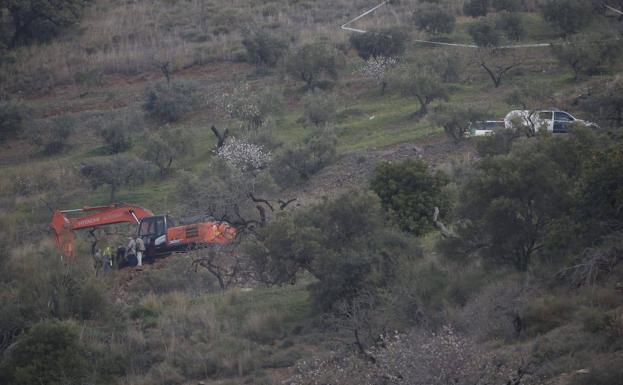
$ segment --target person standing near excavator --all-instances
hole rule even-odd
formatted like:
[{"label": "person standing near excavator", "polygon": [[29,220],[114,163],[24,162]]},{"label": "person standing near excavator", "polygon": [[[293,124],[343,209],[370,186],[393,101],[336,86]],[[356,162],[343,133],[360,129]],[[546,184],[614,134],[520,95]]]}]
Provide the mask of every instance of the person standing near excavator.
[{"label": "person standing near excavator", "polygon": [[128,239],[129,241],[126,250],[127,262],[129,266],[135,266],[136,250],[136,242],[133,237],[129,237]]},{"label": "person standing near excavator", "polygon": [[142,266],[142,259],[146,249],[143,239],[141,237],[137,237],[135,242],[136,246],[137,266]]}]

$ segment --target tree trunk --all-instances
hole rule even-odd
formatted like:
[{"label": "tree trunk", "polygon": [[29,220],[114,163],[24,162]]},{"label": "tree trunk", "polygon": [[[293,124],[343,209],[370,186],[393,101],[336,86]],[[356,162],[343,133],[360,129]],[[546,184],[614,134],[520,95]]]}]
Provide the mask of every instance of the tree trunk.
[{"label": "tree trunk", "polygon": [[420,104],[420,109],[413,114],[413,119],[418,120],[425,116],[428,112],[428,106],[429,102],[426,101],[419,97],[417,97]]}]

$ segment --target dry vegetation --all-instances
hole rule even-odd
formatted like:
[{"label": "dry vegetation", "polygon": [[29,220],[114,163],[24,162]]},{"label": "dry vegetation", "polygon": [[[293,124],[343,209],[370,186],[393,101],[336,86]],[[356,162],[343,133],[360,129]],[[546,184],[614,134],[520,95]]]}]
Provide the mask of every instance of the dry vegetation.
[{"label": "dry vegetation", "polygon": [[[365,1],[96,0],[86,7],[80,21],[52,40],[0,52],[0,127],[15,130],[0,135],[0,381],[33,384],[43,375],[50,384],[280,384],[396,384],[619,385],[622,374],[623,329],[621,179],[621,47],[615,42],[601,63],[583,59],[575,66],[551,49],[500,50],[435,47],[412,42],[414,37],[472,44],[470,26],[483,22],[493,25],[503,12],[491,9],[514,1],[492,0],[488,19],[466,16],[462,1],[446,1],[445,11],[456,17],[456,29],[436,35],[415,27],[411,12],[424,1],[394,1],[356,24],[357,28],[389,30],[405,39],[389,56],[362,60],[349,35],[338,26],[375,4]],[[107,272],[93,265],[91,249],[125,241],[133,226],[117,226],[78,236],[78,264],[61,261],[46,228],[52,210],[109,203],[110,197],[179,216],[206,215],[228,220],[239,228],[240,242],[226,248],[212,248],[170,257],[143,268]],[[511,133],[478,140],[463,140],[469,119],[499,119],[511,109],[547,107],[554,104],[603,127],[555,138],[545,134],[527,138]],[[553,22],[546,22],[536,1],[519,1],[527,41],[560,41],[564,38]],[[597,9],[595,18],[577,34],[621,30],[619,21]],[[485,65],[502,75],[497,83],[484,69]],[[38,354],[51,346],[57,355]],[[57,364],[77,371],[59,372]],[[438,205],[441,217],[430,218]]]}]

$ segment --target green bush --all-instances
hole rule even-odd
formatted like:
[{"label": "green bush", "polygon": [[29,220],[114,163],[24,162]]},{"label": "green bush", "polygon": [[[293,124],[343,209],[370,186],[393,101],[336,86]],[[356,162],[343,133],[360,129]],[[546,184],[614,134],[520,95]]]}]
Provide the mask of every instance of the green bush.
[{"label": "green bush", "polygon": [[483,20],[484,21],[479,21],[472,24],[468,27],[468,32],[472,38],[475,43],[480,47],[495,47],[499,45],[501,40],[500,32],[491,21]]},{"label": "green bush", "polygon": [[304,140],[303,143],[287,147],[275,157],[271,170],[271,174],[276,182],[282,186],[291,186],[307,180],[312,176],[328,165],[335,161],[337,154],[336,146],[337,142],[335,134],[327,129],[318,129]]},{"label": "green bush", "polygon": [[[567,141],[560,141],[550,137],[545,137],[514,144],[509,154],[483,158],[476,165],[476,171],[467,178],[465,185],[461,186],[457,214],[463,220],[456,230],[463,245],[462,252],[474,256],[479,256],[498,266],[502,264],[509,264],[521,271],[525,271],[543,255],[544,249],[555,236],[557,226],[569,211],[573,203],[573,184],[577,177],[575,171],[583,157],[580,142],[575,141],[573,136],[569,136]],[[480,245],[475,248],[468,245]]]},{"label": "green bush", "polygon": [[247,60],[252,64],[259,66],[264,66],[275,67],[285,56],[288,49],[288,42],[266,31],[258,31],[260,32],[253,33],[245,37],[242,42],[247,52]]},{"label": "green bush", "polygon": [[74,131],[74,127],[75,123],[74,119],[68,116],[62,116],[51,119],[51,121],[38,125],[31,130],[29,137],[30,142],[38,146],[44,154],[49,155],[61,153],[68,147],[68,140],[70,136]]},{"label": "green bush", "polygon": [[425,2],[419,5],[414,12],[413,16],[416,27],[420,30],[428,32],[432,34],[450,33],[454,30],[456,22],[456,18],[452,10],[442,4]]},{"label": "green bush", "polygon": [[511,150],[513,142],[521,136],[521,134],[514,130],[510,129],[501,129],[496,131],[495,135],[475,138],[476,142],[476,150],[479,156],[484,157],[508,154]]},{"label": "green bush", "polygon": [[87,359],[86,349],[81,345],[76,327],[69,323],[52,321],[37,324],[25,335],[18,340],[15,346],[0,364],[0,379],[2,383],[18,385],[28,385],[42,383],[53,385],[74,384],[85,383],[91,371],[91,365]]},{"label": "green bush", "polygon": [[543,17],[548,21],[559,28],[565,36],[579,32],[591,22],[594,16],[593,5],[590,0],[548,0],[542,7]]},{"label": "green bush", "polygon": [[352,34],[350,38],[351,45],[356,48],[358,53],[365,61],[371,57],[375,58],[382,57],[394,57],[402,55],[405,51],[408,34],[400,28],[392,27],[394,28],[377,29],[368,31],[364,34]]},{"label": "green bush", "polygon": [[89,2],[84,0],[61,0],[51,3],[47,1],[35,0],[19,0],[21,1],[3,2],[0,6],[0,10],[3,15],[3,22],[8,22],[9,27],[6,35],[2,37],[1,43],[5,44],[10,48],[35,42],[47,42],[57,35],[65,29],[78,22],[82,9]]},{"label": "green bush", "polygon": [[104,147],[108,154],[115,154],[127,151],[132,147],[132,135],[142,131],[144,126],[144,121],[139,115],[125,115],[111,120],[104,123],[102,128],[98,129],[98,134],[104,142]]},{"label": "green bush", "polygon": [[318,280],[311,288],[315,305],[323,311],[328,310],[338,303],[349,303],[362,294],[376,294],[379,289],[389,286],[394,279],[397,265],[395,261],[411,252],[411,245],[407,238],[387,224],[378,198],[371,193],[355,192],[341,196],[333,201],[326,201],[290,216],[282,216],[265,228],[261,230],[257,239],[246,244],[245,249],[254,262],[258,276],[265,282],[274,284],[293,282],[300,271],[307,271]]},{"label": "green bush", "polygon": [[449,209],[449,202],[442,192],[442,188],[447,182],[447,178],[441,173],[432,174],[423,161],[408,160],[399,164],[385,163],[378,166],[371,183],[372,188],[380,198],[383,206],[392,215],[403,230],[420,236],[432,228],[432,219],[435,206],[439,208],[441,217],[447,214]]},{"label": "green bush", "polygon": [[509,40],[514,41],[519,41],[524,39],[527,33],[521,15],[516,13],[506,12],[500,15],[496,20],[496,29],[503,31]]},{"label": "green bush", "polygon": [[543,334],[555,328],[562,326],[572,318],[575,308],[575,304],[571,298],[560,296],[549,295],[541,297],[535,298],[528,302],[522,312],[522,319],[524,324],[524,328],[527,335],[534,335]]},{"label": "green bush", "polygon": [[601,69],[610,67],[618,60],[621,55],[621,43],[610,35],[590,34],[580,34],[569,37],[565,44],[552,45],[552,51],[555,57],[563,64],[567,65],[573,70],[576,81],[582,75],[593,75],[599,72]]},{"label": "green bush", "polygon": [[443,127],[447,136],[454,140],[455,143],[458,143],[465,139],[471,122],[481,121],[487,116],[487,112],[482,108],[478,106],[458,106],[447,103],[440,105],[434,110],[433,121],[436,125]]},{"label": "green bush", "polygon": [[143,107],[147,115],[157,120],[162,123],[172,123],[180,120],[186,115],[194,111],[199,107],[201,100],[197,87],[194,83],[186,82],[172,82],[171,84],[159,83],[149,88],[147,92],[146,99]]},{"label": "green bush", "polygon": [[498,12],[505,11],[511,12],[515,12],[521,10],[523,0],[491,0],[491,4],[492,8]]},{"label": "green bush", "polygon": [[463,5],[463,14],[473,17],[484,16],[487,14],[489,6],[489,0],[466,0]]},{"label": "green bush", "polygon": [[0,101],[0,143],[2,143],[8,139],[22,132],[26,126],[29,113],[28,109],[13,102],[7,101]]},{"label": "green bush", "polygon": [[304,108],[304,116],[305,120],[317,126],[325,125],[335,117],[337,109],[337,99],[331,95],[329,95],[319,90],[315,90],[307,93],[302,100]]},{"label": "green bush", "polygon": [[292,76],[306,82],[308,88],[312,88],[321,81],[322,74],[334,80],[337,78],[339,69],[343,66],[342,58],[338,51],[329,42],[322,40],[304,45],[293,52],[287,58],[285,67],[287,72]]}]

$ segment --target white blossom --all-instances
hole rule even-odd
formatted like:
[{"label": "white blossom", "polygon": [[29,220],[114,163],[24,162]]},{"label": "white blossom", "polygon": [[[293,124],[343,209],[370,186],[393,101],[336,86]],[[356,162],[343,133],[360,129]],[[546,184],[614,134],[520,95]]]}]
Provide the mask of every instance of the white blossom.
[{"label": "white blossom", "polygon": [[233,167],[242,171],[248,171],[259,170],[267,167],[271,159],[271,155],[270,151],[265,151],[263,146],[254,144],[244,139],[238,139],[234,137],[229,137],[222,147],[217,150],[217,155]]},{"label": "white blossom", "polygon": [[360,71],[364,76],[374,80],[380,84],[385,83],[387,74],[389,70],[397,64],[397,59],[394,57],[385,57],[381,56],[376,58],[372,57],[367,60],[365,64],[360,70]]}]

